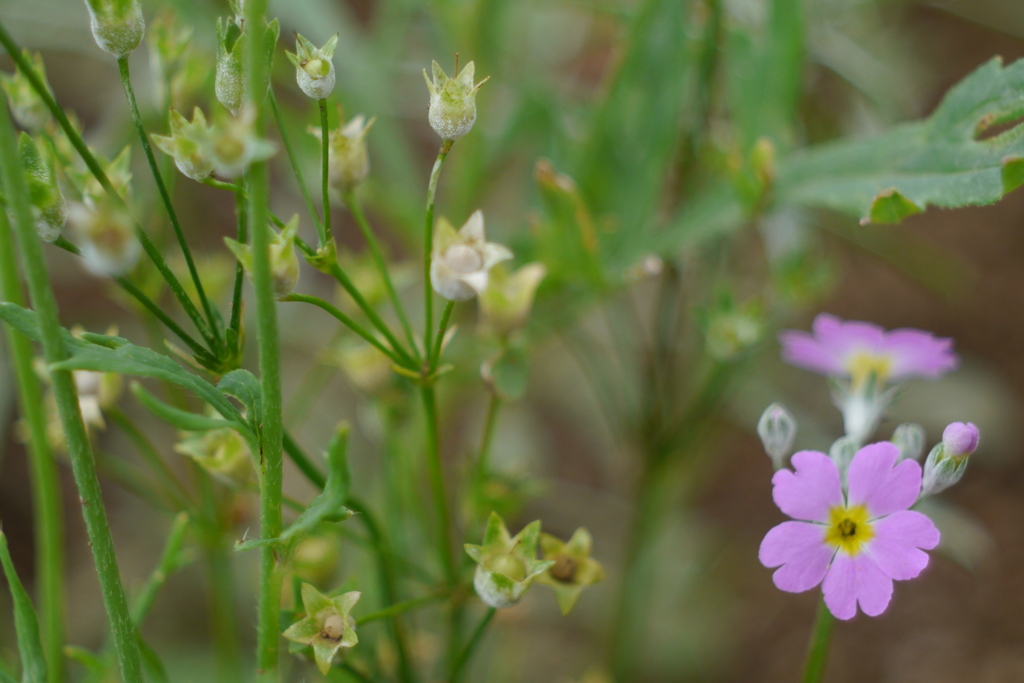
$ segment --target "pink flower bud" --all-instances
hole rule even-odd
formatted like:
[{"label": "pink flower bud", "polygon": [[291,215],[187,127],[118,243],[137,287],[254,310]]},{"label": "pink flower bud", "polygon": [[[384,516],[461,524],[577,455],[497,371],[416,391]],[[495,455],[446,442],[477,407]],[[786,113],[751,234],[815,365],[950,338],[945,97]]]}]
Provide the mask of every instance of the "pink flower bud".
[{"label": "pink flower bud", "polygon": [[972,454],[977,449],[980,435],[978,428],[972,423],[954,422],[947,426],[943,433],[943,444],[946,455],[954,457]]}]

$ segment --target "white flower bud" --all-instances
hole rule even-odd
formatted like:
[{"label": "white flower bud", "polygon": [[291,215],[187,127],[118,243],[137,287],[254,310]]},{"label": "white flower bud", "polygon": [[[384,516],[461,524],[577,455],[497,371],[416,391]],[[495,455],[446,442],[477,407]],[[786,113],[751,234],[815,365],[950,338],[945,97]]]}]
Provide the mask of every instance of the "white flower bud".
[{"label": "white flower bud", "polygon": [[460,72],[456,69],[455,78],[449,78],[435,60],[432,64],[433,80],[432,82],[425,69],[423,73],[430,95],[428,115],[430,126],[444,140],[455,140],[467,134],[472,128],[476,119],[476,94],[487,78],[474,85],[475,64],[471,61]]},{"label": "white flower bud", "polygon": [[218,19],[217,24],[218,39],[215,75],[215,92],[217,99],[236,116],[240,110],[243,102],[245,87],[242,62],[246,39],[242,30],[242,18],[237,17],[226,19]]},{"label": "white flower bud", "polygon": [[296,34],[296,53],[286,52],[286,55],[296,68],[296,74],[297,82],[301,90],[309,97],[316,100],[326,99],[334,89],[336,80],[335,70],[332,60],[338,39],[338,35],[333,36],[322,48],[317,48],[307,39],[300,34]]},{"label": "white flower bud", "polygon": [[839,472],[842,483],[845,487],[847,471],[859,448],[858,443],[848,436],[843,436],[836,440],[830,448],[829,455],[835,464]]},{"label": "white flower bud", "polygon": [[488,285],[490,269],[499,262],[513,258],[512,252],[504,246],[486,242],[482,212],[477,210],[458,232],[443,218],[439,220],[434,235],[431,268],[431,282],[434,289],[441,296],[452,301],[465,301],[484,292]]},{"label": "white flower bud", "polygon": [[107,198],[96,202],[73,203],[69,210],[69,221],[79,242],[85,267],[94,275],[115,277],[127,274],[136,264],[142,250],[134,234],[132,219],[125,209]]},{"label": "white flower bud", "polygon": [[785,466],[786,460],[791,453],[798,427],[796,420],[783,404],[775,402],[766,408],[759,420],[757,426],[757,431],[766,452],[771,459],[776,470],[781,469]]},{"label": "white flower bud", "polygon": [[29,190],[29,196],[32,207],[36,230],[41,239],[50,243],[55,242],[62,232],[68,217],[67,204],[58,184],[55,163],[51,153],[44,159],[35,143],[26,133],[22,133],[19,142],[19,151]]},{"label": "white flower bud", "polygon": [[128,56],[138,47],[144,36],[145,24],[142,12],[141,0],[86,0],[91,19],[91,26],[94,37],[99,47],[118,59]]},{"label": "white flower bud", "polygon": [[510,275],[502,265],[492,271],[490,285],[480,296],[479,300],[482,322],[485,327],[500,337],[506,337],[524,326],[527,321],[537,288],[546,274],[546,267],[540,263],[530,263]]},{"label": "white flower bud", "polygon": [[190,124],[185,117],[175,110],[170,111],[171,136],[152,135],[153,142],[163,152],[174,158],[176,166],[183,174],[199,183],[211,176],[214,169],[214,161],[211,154],[213,143],[210,129],[201,109],[194,107],[193,120]]},{"label": "white flower bud", "polygon": [[[328,179],[330,187],[341,195],[362,183],[369,175],[369,157],[366,142],[366,136],[376,119],[367,120],[360,114],[344,124],[341,128],[329,131],[328,140]],[[310,127],[309,132],[322,142],[322,130],[318,127]]]}]

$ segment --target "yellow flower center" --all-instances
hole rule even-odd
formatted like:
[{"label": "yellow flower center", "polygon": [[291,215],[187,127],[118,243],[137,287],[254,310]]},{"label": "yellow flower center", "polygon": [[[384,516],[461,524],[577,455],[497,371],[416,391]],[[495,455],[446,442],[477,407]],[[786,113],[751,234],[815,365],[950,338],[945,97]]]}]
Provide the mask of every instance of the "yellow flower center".
[{"label": "yellow flower center", "polygon": [[884,383],[890,374],[892,367],[892,362],[891,358],[862,351],[858,351],[850,356],[846,363],[846,368],[850,375],[854,387],[858,387],[873,374],[879,384]]},{"label": "yellow flower center", "polygon": [[863,505],[857,505],[851,508],[840,506],[833,507],[829,513],[829,521],[825,534],[826,543],[839,549],[851,556],[856,556],[875,535],[869,520],[868,509]]}]

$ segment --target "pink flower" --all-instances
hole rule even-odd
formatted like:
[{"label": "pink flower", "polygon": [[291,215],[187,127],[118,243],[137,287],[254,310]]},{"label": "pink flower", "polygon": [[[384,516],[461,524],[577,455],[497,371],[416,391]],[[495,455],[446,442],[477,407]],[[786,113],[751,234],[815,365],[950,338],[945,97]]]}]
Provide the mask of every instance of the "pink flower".
[{"label": "pink flower", "polygon": [[790,364],[829,376],[849,378],[856,387],[873,373],[881,385],[888,381],[896,382],[912,377],[936,378],[958,366],[959,357],[952,351],[953,339],[936,337],[928,332],[907,328],[890,331],[868,322],[844,321],[832,315],[822,313],[814,319],[812,333],[794,330],[783,331],[779,336],[783,359]]},{"label": "pink flower", "polygon": [[824,453],[803,450],[792,457],[793,471],[782,469],[773,476],[773,499],[783,512],[799,521],[786,521],[770,530],[760,545],[759,559],[767,568],[779,567],[772,577],[777,588],[789,592],[803,592],[822,584],[825,603],[836,618],[847,620],[856,615],[858,602],[863,613],[876,617],[886,609],[892,596],[893,580],[914,579],[927,565],[930,557],[923,550],[932,549],[939,543],[939,532],[927,516],[908,509],[919,497],[922,480],[921,467],[913,460],[898,461],[900,449],[887,441],[860,448],[849,467],[845,496],[836,464]]}]

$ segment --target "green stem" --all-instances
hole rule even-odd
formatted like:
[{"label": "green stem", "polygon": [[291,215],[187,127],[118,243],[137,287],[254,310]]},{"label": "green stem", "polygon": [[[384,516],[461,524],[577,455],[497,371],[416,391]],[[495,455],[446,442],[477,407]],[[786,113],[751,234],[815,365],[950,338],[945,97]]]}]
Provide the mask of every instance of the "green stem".
[{"label": "green stem", "polygon": [[166,210],[185,260],[212,333],[213,340],[219,345],[222,341],[216,315],[206,294],[168,191],[165,185],[144,127],[131,82],[128,57],[117,59],[122,85],[130,106],[132,118],[160,196]]},{"label": "green stem", "polygon": [[[52,387],[65,433],[67,445],[101,589],[104,605],[109,619],[124,683],[143,683],[143,678],[135,628],[130,616],[105,511],[91,446],[79,407],[77,392],[71,372],[64,370],[51,370]],[[20,165],[11,121],[6,107],[0,107],[0,165],[5,193],[13,210],[18,244],[33,306],[37,314],[45,360],[51,365],[67,359],[56,301],[49,280],[46,265],[35,229],[25,179]]]},{"label": "green stem", "polygon": [[424,247],[424,263],[425,321],[424,350],[429,351],[432,346],[433,308],[433,292],[430,275],[432,252],[435,202],[437,186],[441,168],[455,140],[444,140],[441,146],[433,167],[428,184],[425,218]]},{"label": "green stem", "polygon": [[290,142],[278,104],[272,88],[271,88],[268,98],[275,121],[279,133],[294,175],[311,217],[319,235],[325,234],[311,196],[307,187],[298,161]]},{"label": "green stem", "polygon": [[832,614],[822,599],[818,606],[805,661],[801,683],[818,683],[822,680],[827,662],[832,630],[834,619]]},{"label": "green stem", "polygon": [[347,326],[399,366],[414,368],[405,360],[401,358],[385,346],[368,331],[330,303],[314,296],[293,293],[281,300],[309,303],[316,306],[325,311]]},{"label": "green stem", "polygon": [[451,682],[454,683],[458,680],[462,670],[470,659],[474,651],[480,642],[485,631],[495,614],[496,609],[492,607],[487,611],[475,630],[470,640],[459,656],[451,675]]},{"label": "green stem", "polygon": [[175,473],[161,456],[159,451],[143,430],[140,429],[130,417],[116,406],[112,406],[105,411],[110,420],[119,427],[134,444],[142,457],[150,467],[157,480],[168,497],[176,505],[182,509],[190,509],[192,505],[187,490]]},{"label": "green stem", "polygon": [[393,617],[411,610],[443,600],[447,598],[447,594],[437,594],[400,602],[383,609],[363,615],[356,620],[356,624],[361,626],[367,623],[382,619]]},{"label": "green stem", "polygon": [[134,598],[131,608],[131,616],[137,626],[141,623],[150,610],[158,592],[166,582],[167,577],[177,569],[181,562],[181,553],[189,523],[189,517],[187,513],[183,512],[177,515],[170,531],[162,554],[157,566]]},{"label": "green stem", "polygon": [[[282,500],[283,468],[282,451],[283,429],[281,377],[277,315],[270,260],[271,230],[268,205],[268,171],[266,162],[252,164],[249,174],[250,217],[252,229],[252,275],[256,306],[259,365],[263,392],[263,409],[260,505],[261,538],[275,538],[282,533]],[[280,576],[277,552],[272,545],[260,550],[260,582],[257,635],[257,671],[259,683],[274,683],[278,680],[280,592]],[[265,22],[266,0],[248,0],[245,5],[245,27],[247,38],[245,61],[248,67],[247,92],[256,102],[255,135],[261,135],[264,127],[263,122],[262,100],[267,88],[267,70],[266,57],[262,47]]]},{"label": "green stem", "polygon": [[[31,469],[37,569],[37,593],[39,604],[41,635],[50,683],[58,683],[63,679],[64,609],[65,600],[64,571],[65,566],[63,512],[59,475],[47,435],[47,422],[39,380],[33,368],[33,350],[30,340],[5,325],[18,393],[20,412],[28,428],[28,450]],[[6,210],[0,210],[0,299],[19,305],[25,305],[19,278],[13,238]]]},{"label": "green stem", "polygon": [[427,462],[437,524],[436,537],[438,555],[445,573],[449,587],[454,587],[457,583],[457,574],[452,555],[451,524],[444,481],[444,476],[440,453],[438,423],[435,388],[431,385],[421,387],[421,391],[427,428]]},{"label": "green stem", "polygon": [[445,335],[455,303],[454,301],[447,301],[443,310],[436,339],[430,354],[428,367],[431,372],[436,368],[440,358]]},{"label": "green stem", "polygon": [[[337,263],[332,263],[329,269],[329,274],[334,277],[356,303],[373,325],[385,338],[397,354],[405,359],[408,364],[415,364],[410,354],[405,349],[387,325],[365,299],[348,276]],[[296,238],[296,244],[305,255],[311,256],[317,253],[300,238]]]},{"label": "green stem", "polygon": [[322,182],[323,219],[320,231],[320,247],[325,246],[331,237],[331,222],[329,194],[329,132],[326,99],[319,99],[318,103],[321,127],[321,160]]},{"label": "green stem", "polygon": [[419,361],[419,352],[412,329],[391,278],[380,245],[361,208],[355,197],[354,193],[351,189],[345,191],[343,198],[346,205],[359,227],[370,250],[371,255],[380,274],[399,321],[402,326],[412,353]]}]

